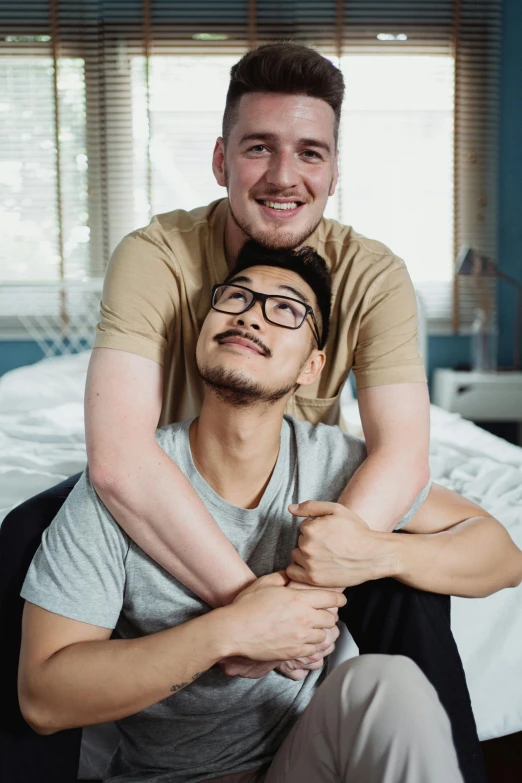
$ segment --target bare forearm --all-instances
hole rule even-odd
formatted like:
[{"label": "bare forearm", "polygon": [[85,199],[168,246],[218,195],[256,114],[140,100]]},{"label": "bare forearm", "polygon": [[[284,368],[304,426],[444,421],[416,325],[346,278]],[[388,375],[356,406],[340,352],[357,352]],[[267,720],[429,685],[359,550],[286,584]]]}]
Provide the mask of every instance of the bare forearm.
[{"label": "bare forearm", "polygon": [[348,508],[362,518],[372,529],[387,532],[391,532],[410,507],[416,497],[429,481],[429,470],[427,462],[423,468],[421,460],[402,459],[400,454],[377,449],[369,455],[355,473],[337,502]]},{"label": "bare forearm", "polygon": [[243,589],[256,579],[254,575],[212,518],[190,483],[180,469],[154,441],[136,453],[127,455],[126,467],[121,466],[116,480],[93,479],[97,494],[119,524],[139,546],[157,562],[212,607],[227,605]]},{"label": "bare forearm", "polygon": [[[117,720],[136,713],[186,687],[226,654],[225,637],[221,631],[219,613],[224,610],[216,610],[174,628],[148,636],[131,640],[113,640],[81,642],[68,646],[51,656],[41,667],[37,682],[25,696],[30,706],[25,715],[39,733],[47,734],[64,729]],[[20,702],[24,704],[24,693]]]},{"label": "bare forearm", "polygon": [[464,597],[485,597],[503,588],[517,586],[522,578],[522,553],[514,543],[505,528],[496,520],[490,517],[478,517],[462,522],[447,530],[434,534],[386,534],[383,543],[383,571],[381,576],[391,576],[413,587],[427,591]]}]

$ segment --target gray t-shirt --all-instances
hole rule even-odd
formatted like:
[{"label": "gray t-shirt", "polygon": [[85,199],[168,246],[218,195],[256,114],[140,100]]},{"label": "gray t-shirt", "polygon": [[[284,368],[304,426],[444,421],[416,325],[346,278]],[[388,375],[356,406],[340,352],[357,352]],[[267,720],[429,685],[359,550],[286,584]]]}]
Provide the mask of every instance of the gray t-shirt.
[{"label": "gray t-shirt", "polygon": [[[326,666],[297,683],[274,671],[259,680],[227,677],[217,664],[186,688],[136,714],[116,722],[122,739],[110,766],[108,781],[160,783],[193,783],[221,775],[253,769],[270,761],[325,675]],[[209,611],[209,606],[146,555],[120,528],[92,487],[88,466],[42,539],[21,591],[23,598],[50,611],[72,619],[114,630],[113,637],[127,639],[162,631]],[[288,513],[287,505],[308,500],[336,501],[348,481],[366,457],[364,442],[342,433],[338,427],[310,424],[284,416],[278,460],[259,506],[248,510],[230,504],[217,495],[198,472],[192,459],[188,435],[190,422],[168,425],[156,431],[157,443],[183,471],[223,532],[258,577],[287,567],[296,544],[300,520]],[[428,484],[398,526],[406,524],[428,495]]]}]

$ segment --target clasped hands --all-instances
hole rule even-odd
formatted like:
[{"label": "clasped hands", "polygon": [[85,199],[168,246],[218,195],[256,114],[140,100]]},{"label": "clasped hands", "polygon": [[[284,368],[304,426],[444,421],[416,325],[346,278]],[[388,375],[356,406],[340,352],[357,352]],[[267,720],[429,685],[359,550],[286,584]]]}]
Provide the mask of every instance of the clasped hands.
[{"label": "clasped hands", "polygon": [[[291,589],[309,589],[315,587],[325,587],[342,592],[346,587],[356,585],[383,576],[382,563],[382,546],[383,534],[370,528],[364,520],[341,504],[322,501],[307,501],[300,504],[289,505],[289,510],[294,516],[307,518],[301,523],[297,547],[291,552],[292,562],[285,571],[291,582],[286,586]],[[251,678],[259,678],[276,669],[291,679],[300,680],[305,678],[310,670],[322,668],[325,659],[334,649],[340,631],[336,625],[325,630],[326,637],[324,642],[317,646],[317,653],[311,657],[285,661],[260,662],[241,657],[226,658],[219,662],[227,675]],[[337,607],[329,610],[337,614]]]}]

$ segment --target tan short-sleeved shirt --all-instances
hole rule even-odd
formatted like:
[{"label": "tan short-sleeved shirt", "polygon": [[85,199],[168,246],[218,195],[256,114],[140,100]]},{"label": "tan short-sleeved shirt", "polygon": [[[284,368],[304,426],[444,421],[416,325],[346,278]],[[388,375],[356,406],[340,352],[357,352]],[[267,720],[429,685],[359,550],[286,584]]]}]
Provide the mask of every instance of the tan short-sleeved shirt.
[{"label": "tan short-sleeved shirt", "polygon": [[[204,387],[196,368],[195,349],[201,327],[209,310],[212,286],[226,279],[228,271],[223,240],[229,200],[223,199],[191,211],[177,210],[154,217],[149,225],[126,236],[114,251],[106,273],[101,304],[101,316],[96,332],[95,346],[127,351],[161,363],[164,368],[164,394],[159,426],[196,417],[201,409]],[[426,376],[417,343],[417,317],[415,293],[404,262],[381,243],[368,239],[336,221],[323,219],[307,242],[327,261],[333,277],[332,315],[324,370],[316,383],[299,389],[287,406],[287,414],[312,422],[339,423],[339,393],[352,367],[358,388],[387,384],[426,381]]]}]

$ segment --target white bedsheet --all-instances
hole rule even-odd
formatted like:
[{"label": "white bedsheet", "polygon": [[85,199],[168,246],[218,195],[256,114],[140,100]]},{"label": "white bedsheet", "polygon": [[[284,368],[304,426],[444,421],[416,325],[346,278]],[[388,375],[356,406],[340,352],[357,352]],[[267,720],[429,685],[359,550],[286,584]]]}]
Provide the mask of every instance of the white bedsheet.
[{"label": "white bedsheet", "polygon": [[[83,469],[86,463],[83,418],[83,397],[89,352],[77,355],[46,359],[36,364],[15,370],[0,377],[0,523],[9,510],[24,500]],[[522,586],[480,599],[452,598],[452,626],[463,661],[481,741],[522,730]],[[460,492],[481,504],[505,525],[518,546],[522,548],[522,448],[509,444],[459,417],[432,406],[431,470],[433,479]],[[360,433],[360,422],[356,403],[345,399],[343,403],[343,416],[350,432]],[[338,646],[337,657],[350,657],[358,652],[350,636],[346,633]]]}]

